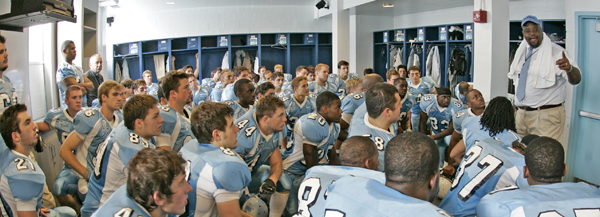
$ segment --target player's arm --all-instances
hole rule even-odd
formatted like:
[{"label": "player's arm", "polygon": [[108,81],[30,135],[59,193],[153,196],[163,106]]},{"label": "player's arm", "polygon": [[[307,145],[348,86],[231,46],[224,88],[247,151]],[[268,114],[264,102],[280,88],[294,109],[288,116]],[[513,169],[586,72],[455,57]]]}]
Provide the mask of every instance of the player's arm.
[{"label": "player's arm", "polygon": [[78,173],[84,176],[84,178],[89,179],[89,176],[85,178],[85,174],[88,169],[78,161],[73,153],[83,142],[83,139],[80,138],[74,130],[66,139],[63,143],[60,150],[60,156],[66,164]]},{"label": "player's arm", "polygon": [[419,127],[419,132],[427,135],[426,130],[426,123],[428,119],[428,114],[422,111],[421,111]]},{"label": "player's arm", "polygon": [[310,144],[304,143],[303,146],[303,156],[304,154],[306,168],[309,169],[312,167],[317,165],[318,163],[318,150],[316,146]]},{"label": "player's arm", "polygon": [[[71,86],[76,85],[80,86],[82,89],[83,95],[86,95],[87,93],[87,87],[86,83],[78,83],[74,77],[66,77],[68,78],[64,78],[63,81],[65,85],[67,88]],[[92,86],[93,88],[93,83]]]},{"label": "player's arm", "polygon": [[406,119],[407,117],[405,128],[403,129],[407,129],[411,128],[412,124],[412,112],[410,110],[407,112],[407,116]]},{"label": "player's arm", "polygon": [[173,55],[171,58],[171,68],[172,66],[171,70],[176,70],[175,63],[175,58]]},{"label": "player's arm", "polygon": [[344,141],[348,138],[348,132],[345,130],[340,130],[337,140],[339,140],[343,142]]},{"label": "player's arm", "polygon": [[195,78],[198,79],[199,77],[199,71],[200,67],[199,54],[197,53],[195,54],[196,62],[196,67],[194,73]]},{"label": "player's arm", "polygon": [[37,126],[39,131],[43,132],[51,130],[52,128],[49,124],[44,121],[41,121],[36,123]]},{"label": "player's arm", "polygon": [[276,184],[283,172],[282,163],[282,159],[280,151],[278,148],[275,148],[271,155],[269,159],[269,162],[271,166],[269,179],[271,179]]},{"label": "player's arm", "polygon": [[452,134],[452,132],[454,132],[453,122],[452,119],[448,125],[448,128],[437,134],[431,136],[431,138],[435,140],[437,139],[444,138],[444,137]]},{"label": "player's arm", "polygon": [[[450,154],[454,148],[461,139],[462,138],[462,134],[458,133],[455,129],[452,134],[451,139],[449,145],[447,149]],[[445,174],[454,175],[455,171],[456,172],[454,167],[453,165],[455,162],[454,158],[450,157],[448,158],[447,159],[448,164],[445,168],[444,166],[444,172]]]},{"label": "player's arm", "polygon": [[83,82],[78,85],[81,86],[82,86],[88,90],[86,91],[90,91],[95,88],[94,87],[93,83],[87,76],[83,76],[84,80]]},{"label": "player's arm", "polygon": [[216,203],[219,216],[226,216],[239,217],[243,216],[242,213],[244,211],[241,211],[239,201],[237,200],[231,200],[224,202]]},{"label": "player's arm", "polygon": [[463,140],[460,140],[452,149],[450,153],[450,158],[451,158],[456,162],[460,162],[465,153],[465,149],[466,149],[464,142],[464,138]]},{"label": "player's arm", "polygon": [[349,125],[350,124],[345,121],[345,119],[344,121],[341,117],[339,122],[341,130],[341,131],[345,131],[348,129]]},{"label": "player's arm", "polygon": [[341,165],[341,163],[335,148],[333,146],[327,153],[329,161],[329,165]]},{"label": "player's arm", "polygon": [[18,211],[18,206],[17,208],[17,215],[20,217],[38,217],[37,212],[35,211]]}]

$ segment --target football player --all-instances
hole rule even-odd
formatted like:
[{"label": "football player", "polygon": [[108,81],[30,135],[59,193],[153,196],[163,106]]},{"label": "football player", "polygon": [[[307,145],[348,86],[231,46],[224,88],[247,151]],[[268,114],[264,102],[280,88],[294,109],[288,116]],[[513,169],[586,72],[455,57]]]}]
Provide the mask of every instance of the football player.
[{"label": "football player", "polygon": [[236,82],[234,86],[234,90],[236,94],[236,101],[224,101],[224,103],[230,106],[234,111],[233,117],[235,121],[247,112],[252,109],[255,101],[255,88],[253,84],[250,80],[246,79],[241,79]]},{"label": "football player", "polygon": [[[287,130],[288,134],[287,136],[290,142],[293,141],[293,131],[295,122],[302,116],[316,111],[316,97],[314,94],[310,94],[308,86],[308,82],[307,78],[303,76],[299,76],[292,80],[291,85],[294,89],[294,93],[288,96],[281,98],[285,105],[285,111],[287,115]],[[291,146],[287,147],[286,145],[286,151],[291,151]]]},{"label": "football player", "polygon": [[342,103],[341,108],[343,113],[340,122],[342,129],[347,129],[354,113],[357,108],[364,103],[363,78],[354,78],[346,81],[346,86],[349,91],[347,95],[343,97],[341,103]]},{"label": "football player", "polygon": [[236,94],[234,90],[234,86],[236,82],[240,79],[250,79],[250,74],[248,69],[242,66],[237,66],[233,69],[232,73],[233,79],[233,84],[225,86],[225,87],[222,94],[221,101],[236,101],[238,100]]},{"label": "football player", "polygon": [[234,82],[233,78],[232,73],[229,69],[224,69],[220,75],[220,80],[215,86],[212,91],[210,95],[210,101],[217,102],[221,102],[222,100],[223,91],[225,87]]},{"label": "football player", "polygon": [[81,87],[83,92],[83,101],[82,105],[87,107],[87,91],[91,91],[94,87],[92,81],[87,78],[84,74],[83,69],[79,66],[74,65],[73,62],[76,56],[76,48],[74,42],[70,40],[66,40],[61,44],[61,49],[63,56],[64,62],[63,62],[57,66],[56,79],[57,85],[59,89],[61,102],[61,106],[65,108],[67,107],[65,103],[65,92],[68,87],[73,85],[77,85]]},{"label": "football player", "polygon": [[400,96],[402,100],[402,107],[400,115],[399,125],[398,130],[398,134],[402,133],[409,128],[410,118],[410,110],[416,102],[416,98],[408,91],[408,83],[404,77],[399,77],[401,78],[394,79],[394,85],[398,90]]},{"label": "football player", "polygon": [[158,92],[157,94],[158,88],[158,84],[152,82],[153,77],[152,76],[152,72],[148,70],[145,70],[142,75],[147,87],[146,90],[147,94],[148,94],[158,99]]},{"label": "football player", "polygon": [[264,82],[256,87],[255,92],[255,93],[257,100],[261,99],[263,97],[268,95],[275,96],[275,87],[272,83],[268,82]]},{"label": "football player", "polygon": [[0,103],[0,114],[7,108],[12,105],[18,103],[17,95],[13,86],[9,78],[4,75],[4,71],[8,68],[8,52],[5,45],[6,41],[5,37],[0,35],[0,79],[1,77],[0,84],[0,96],[3,100]]},{"label": "football player", "polygon": [[315,78],[314,82],[309,82],[309,92],[318,96],[321,92],[328,91],[336,93],[339,96],[341,96],[341,93],[338,93],[338,90],[336,85],[328,81],[329,75],[329,66],[325,64],[321,63],[315,67]]},{"label": "football player", "polygon": [[191,90],[189,87],[188,78],[187,74],[175,71],[170,71],[165,77],[162,87],[165,96],[168,101],[167,105],[159,107],[160,113],[164,121],[160,135],[158,135],[156,139],[157,147],[169,150],[179,151],[183,145],[194,137],[191,131],[189,118],[192,110],[191,107],[187,106],[192,100]]},{"label": "football player", "polygon": [[420,118],[421,111],[420,102],[423,95],[430,94],[437,94],[434,84],[426,81],[420,77],[421,75],[420,68],[417,66],[411,66],[409,69],[409,76],[410,80],[408,82],[409,91],[416,99],[415,104],[411,110],[411,115],[412,131],[419,132]]},{"label": "football player", "polygon": [[218,67],[211,71],[211,77],[209,78],[205,78],[203,79],[201,84],[203,85],[207,85],[211,88],[215,88],[216,84],[220,82],[220,76],[223,70],[222,71],[221,67]]}]

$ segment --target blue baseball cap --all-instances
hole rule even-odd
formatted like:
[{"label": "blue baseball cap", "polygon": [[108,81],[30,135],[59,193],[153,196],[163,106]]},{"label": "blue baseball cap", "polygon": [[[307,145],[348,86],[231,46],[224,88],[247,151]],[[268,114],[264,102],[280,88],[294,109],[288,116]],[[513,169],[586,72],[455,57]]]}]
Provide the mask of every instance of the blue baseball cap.
[{"label": "blue baseball cap", "polygon": [[523,19],[521,23],[522,27],[523,26],[528,22],[532,22],[536,24],[540,25],[541,23],[536,16],[529,15],[524,18]]}]

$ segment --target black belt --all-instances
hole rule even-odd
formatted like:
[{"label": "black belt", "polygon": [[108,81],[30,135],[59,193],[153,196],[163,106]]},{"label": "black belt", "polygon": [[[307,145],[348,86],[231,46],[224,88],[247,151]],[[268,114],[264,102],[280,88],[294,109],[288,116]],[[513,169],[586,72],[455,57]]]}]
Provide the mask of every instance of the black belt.
[{"label": "black belt", "polygon": [[559,103],[561,104],[547,105],[545,105],[537,108],[533,108],[525,106],[517,106],[518,109],[528,111],[542,110],[547,109],[558,107],[563,105],[563,103]]}]

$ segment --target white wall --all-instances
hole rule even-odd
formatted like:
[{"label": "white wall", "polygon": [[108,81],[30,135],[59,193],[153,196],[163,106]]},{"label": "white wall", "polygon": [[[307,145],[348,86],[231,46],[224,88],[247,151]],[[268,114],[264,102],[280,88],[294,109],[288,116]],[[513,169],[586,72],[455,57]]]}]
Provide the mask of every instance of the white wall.
[{"label": "white wall", "polygon": [[[355,17],[356,27],[356,32],[350,34],[355,34],[356,39],[354,43],[349,46],[351,46],[350,53],[351,58],[350,65],[350,71],[362,75],[365,68],[373,68],[373,32],[382,30],[393,29],[393,17],[389,16],[354,15],[350,15]],[[356,49],[352,49],[353,45]],[[353,57],[355,55],[355,60]]]}]

